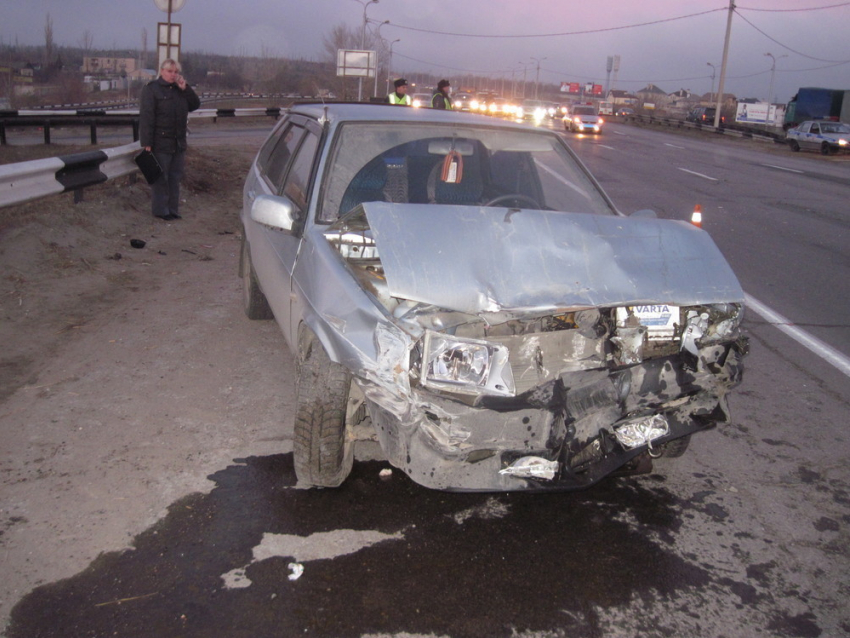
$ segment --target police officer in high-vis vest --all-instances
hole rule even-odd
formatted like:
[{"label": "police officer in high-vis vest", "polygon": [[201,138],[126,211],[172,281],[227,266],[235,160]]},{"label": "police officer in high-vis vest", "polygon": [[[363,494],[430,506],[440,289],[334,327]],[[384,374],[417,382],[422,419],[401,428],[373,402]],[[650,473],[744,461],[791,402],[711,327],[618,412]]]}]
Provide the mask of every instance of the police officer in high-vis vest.
[{"label": "police officer in high-vis vest", "polygon": [[407,94],[408,86],[407,79],[401,78],[394,81],[395,90],[388,95],[387,100],[389,104],[409,106],[412,104],[411,97]]},{"label": "police officer in high-vis vest", "polygon": [[450,96],[451,92],[451,86],[449,80],[443,79],[438,82],[437,88],[432,97],[431,107],[437,109],[445,109],[450,110],[453,108]]}]

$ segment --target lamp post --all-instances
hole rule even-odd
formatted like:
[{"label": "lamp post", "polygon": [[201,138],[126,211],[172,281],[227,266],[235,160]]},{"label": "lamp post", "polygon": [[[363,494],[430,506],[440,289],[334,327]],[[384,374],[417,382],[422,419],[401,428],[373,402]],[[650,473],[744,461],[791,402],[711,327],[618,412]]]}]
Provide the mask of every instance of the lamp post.
[{"label": "lamp post", "polygon": [[[772,61],[771,71],[770,86],[768,96],[768,105],[773,104],[773,92],[775,73],[776,62],[777,58],[772,54],[768,52],[768,53],[763,54],[768,57],[771,57]],[[788,57],[784,54],[779,56],[779,58]]]},{"label": "lamp post", "polygon": [[[363,17],[361,33],[361,39],[360,46],[361,50],[365,50],[365,41],[367,18],[367,10],[369,5],[373,4],[377,4],[380,0],[355,0],[363,6]],[[362,101],[362,76],[360,76],[358,80],[358,101]]]},{"label": "lamp post", "polygon": [[526,81],[527,69],[530,65],[525,62],[521,61],[517,63],[522,65],[523,71],[523,79],[522,94],[522,98],[525,99],[526,95]]},{"label": "lamp post", "polygon": [[712,82],[711,87],[710,100],[713,101],[714,99],[714,84],[716,71],[716,67],[713,63],[708,63],[706,64],[712,68],[712,77],[711,75]]},{"label": "lamp post", "polygon": [[540,62],[548,58],[537,58],[533,57],[530,59],[536,61],[536,73],[535,92],[534,97],[537,101],[539,90],[539,82]]},{"label": "lamp post", "polygon": [[[377,97],[378,73],[379,64],[378,59],[376,54],[376,70],[373,91],[373,97]],[[386,20],[378,24],[376,31],[378,42],[382,44],[381,48],[383,48],[383,40],[380,35],[380,28],[386,24],[389,24],[390,20]]]},{"label": "lamp post", "polygon": [[389,96],[389,87],[391,74],[392,62],[393,45],[401,40],[400,39],[396,39],[390,42],[389,49],[389,55],[387,71],[386,92]]}]

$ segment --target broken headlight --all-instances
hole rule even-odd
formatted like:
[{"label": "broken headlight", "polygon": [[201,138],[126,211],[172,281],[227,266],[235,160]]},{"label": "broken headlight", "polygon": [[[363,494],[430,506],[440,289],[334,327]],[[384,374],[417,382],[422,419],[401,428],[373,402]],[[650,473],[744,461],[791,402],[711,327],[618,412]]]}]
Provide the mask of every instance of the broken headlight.
[{"label": "broken headlight", "polygon": [[462,393],[510,396],[515,395],[515,386],[512,372],[509,362],[509,352],[506,346],[481,340],[456,337],[432,331],[426,331],[423,342],[422,381],[424,386]]}]

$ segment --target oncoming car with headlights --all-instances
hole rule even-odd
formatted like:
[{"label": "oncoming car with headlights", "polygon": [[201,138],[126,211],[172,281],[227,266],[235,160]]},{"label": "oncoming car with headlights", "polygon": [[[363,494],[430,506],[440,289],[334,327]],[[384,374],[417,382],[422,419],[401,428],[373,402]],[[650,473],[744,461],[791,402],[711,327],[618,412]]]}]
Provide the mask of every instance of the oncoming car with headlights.
[{"label": "oncoming car with headlights", "polygon": [[581,104],[572,106],[569,113],[563,120],[565,129],[572,132],[601,134],[604,121],[597,113],[596,107],[590,104]]},{"label": "oncoming car with headlights", "polygon": [[691,435],[729,419],[726,395],[740,380],[747,339],[741,334],[744,296],[737,279],[708,234],[687,222],[658,219],[646,210],[629,216],[621,214],[557,133],[512,122],[447,111],[400,109],[382,105],[308,104],[291,107],[259,151],[246,180],[241,217],[244,232],[240,264],[245,312],[251,319],[276,319],[297,362],[293,461],[300,486],[338,487],[351,471],[354,446],[359,439],[377,439],[387,460],[423,486],[448,490],[541,490],[586,488],[613,472],[646,472],[655,457],[681,455]]}]

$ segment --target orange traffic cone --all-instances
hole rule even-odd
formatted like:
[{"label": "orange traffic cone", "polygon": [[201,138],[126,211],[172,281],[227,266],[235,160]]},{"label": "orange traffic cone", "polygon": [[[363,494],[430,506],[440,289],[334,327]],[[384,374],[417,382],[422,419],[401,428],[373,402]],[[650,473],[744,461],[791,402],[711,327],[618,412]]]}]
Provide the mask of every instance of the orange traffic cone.
[{"label": "orange traffic cone", "polygon": [[701,205],[697,204],[694,209],[691,219],[691,223],[700,229],[702,226],[702,212]]}]

